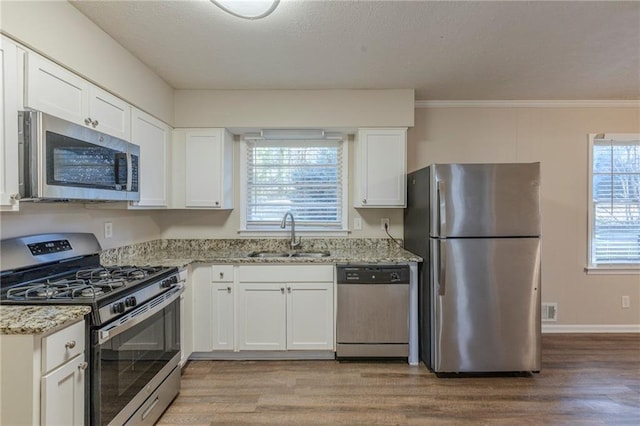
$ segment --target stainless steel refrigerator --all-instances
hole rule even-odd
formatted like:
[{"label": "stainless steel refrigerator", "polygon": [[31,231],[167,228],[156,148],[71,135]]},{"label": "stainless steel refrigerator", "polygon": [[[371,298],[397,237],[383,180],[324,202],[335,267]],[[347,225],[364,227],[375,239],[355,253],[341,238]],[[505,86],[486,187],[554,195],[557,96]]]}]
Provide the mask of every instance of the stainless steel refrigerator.
[{"label": "stainless steel refrigerator", "polygon": [[541,250],[540,183],[540,163],[508,164],[435,164],[408,175],[407,206],[404,217],[405,248],[425,258],[419,273],[419,305],[420,359],[435,373],[538,372],[541,364],[540,337]]}]

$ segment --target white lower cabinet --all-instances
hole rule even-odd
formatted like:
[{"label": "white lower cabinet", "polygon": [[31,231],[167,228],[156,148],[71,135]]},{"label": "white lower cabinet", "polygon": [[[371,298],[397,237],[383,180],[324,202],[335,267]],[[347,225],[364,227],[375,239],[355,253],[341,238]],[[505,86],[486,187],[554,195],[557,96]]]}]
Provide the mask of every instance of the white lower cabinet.
[{"label": "white lower cabinet", "polygon": [[234,350],[235,320],[234,321],[235,303],[234,265],[215,265],[198,267],[193,271],[194,300],[193,305],[194,315],[193,328],[194,332],[193,347],[194,352],[209,352],[215,350]]},{"label": "white lower cabinet", "polygon": [[0,424],[13,425],[23,424],[40,425],[84,425],[85,381],[87,365],[85,358],[85,321],[80,321],[49,335],[0,335],[0,399]]},{"label": "white lower cabinet", "polygon": [[79,355],[59,368],[46,375],[42,379],[42,393],[41,397],[42,413],[41,424],[46,425],[81,425],[84,421],[84,398],[85,362],[84,355]]},{"label": "white lower cabinet", "polygon": [[334,290],[333,265],[281,265],[216,265],[196,268],[193,275],[194,291],[194,313],[193,320],[194,352],[203,353],[215,351],[239,351],[334,350]]},{"label": "white lower cabinet", "polygon": [[238,349],[243,350],[286,350],[286,301],[284,284],[274,283],[239,283],[238,326]]},{"label": "white lower cabinet", "polygon": [[334,346],[334,290],[333,265],[241,265],[238,274],[238,348],[248,350],[332,350]]}]

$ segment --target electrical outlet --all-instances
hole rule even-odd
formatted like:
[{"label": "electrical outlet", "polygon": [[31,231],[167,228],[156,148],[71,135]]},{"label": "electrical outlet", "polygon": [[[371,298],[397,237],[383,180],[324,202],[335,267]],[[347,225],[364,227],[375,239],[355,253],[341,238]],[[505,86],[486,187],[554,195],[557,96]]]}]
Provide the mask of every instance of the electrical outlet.
[{"label": "electrical outlet", "polygon": [[362,230],[362,218],[360,217],[354,217],[354,219],[353,226],[354,230]]},{"label": "electrical outlet", "polygon": [[381,221],[381,229],[384,230],[390,231],[390,227],[389,218],[382,218]]},{"label": "electrical outlet", "polygon": [[622,308],[630,308],[630,297],[627,295],[623,296],[622,297]]},{"label": "electrical outlet", "polygon": [[113,234],[113,226],[112,222],[105,222],[104,225],[104,237],[107,238],[112,238]]}]

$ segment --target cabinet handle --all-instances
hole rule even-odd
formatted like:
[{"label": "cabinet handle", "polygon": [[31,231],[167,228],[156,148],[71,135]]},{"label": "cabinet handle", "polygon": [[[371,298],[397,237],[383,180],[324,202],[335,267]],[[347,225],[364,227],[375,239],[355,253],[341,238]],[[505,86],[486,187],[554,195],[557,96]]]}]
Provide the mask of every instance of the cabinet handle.
[{"label": "cabinet handle", "polygon": [[289,292],[290,294],[292,290],[291,287],[287,287],[288,294]]},{"label": "cabinet handle", "polygon": [[94,128],[98,126],[99,124],[98,120],[94,120],[92,123],[92,125]]},{"label": "cabinet handle", "polygon": [[229,287],[231,286],[227,287],[227,292],[230,293],[231,293],[231,287]]},{"label": "cabinet handle", "polygon": [[82,363],[78,365],[78,369],[83,371],[87,369],[88,367],[88,363],[86,362],[82,362]]},{"label": "cabinet handle", "polygon": [[224,278],[224,272],[220,272],[219,274],[219,278],[222,279]]},{"label": "cabinet handle", "polygon": [[76,341],[70,341],[65,344],[65,348],[69,349],[73,349],[76,345]]},{"label": "cabinet handle", "polygon": [[13,193],[15,194],[11,194],[10,199],[14,201],[20,200],[21,198],[20,194],[18,193]]},{"label": "cabinet handle", "polygon": [[91,125],[93,121],[90,117],[87,118],[86,117],[84,121],[86,125]]},{"label": "cabinet handle", "polygon": [[219,205],[219,201],[216,201],[215,204],[217,207]]},{"label": "cabinet handle", "polygon": [[367,204],[367,200],[365,199],[363,199],[362,202],[362,204]]},{"label": "cabinet handle", "polygon": [[285,292],[285,288],[283,287],[280,288],[282,294],[286,293]]}]

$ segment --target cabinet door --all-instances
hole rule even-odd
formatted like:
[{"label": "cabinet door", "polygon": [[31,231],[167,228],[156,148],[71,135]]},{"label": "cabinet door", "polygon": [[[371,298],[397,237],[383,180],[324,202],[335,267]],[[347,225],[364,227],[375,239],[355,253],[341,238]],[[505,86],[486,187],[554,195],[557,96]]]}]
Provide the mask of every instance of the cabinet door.
[{"label": "cabinet door", "polygon": [[286,350],[286,306],[285,285],[276,283],[238,283],[238,291],[238,329],[237,333],[238,349],[243,350]]},{"label": "cabinet door", "polygon": [[212,314],[213,350],[234,350],[234,345],[235,328],[234,325],[234,283],[212,283],[212,296],[213,305]]},{"label": "cabinet door", "polygon": [[139,172],[140,200],[133,203],[134,206],[149,207],[166,207],[168,203],[168,180],[169,172],[168,159],[170,130],[167,125],[140,110],[133,108],[132,113],[132,143],[140,146]]},{"label": "cabinet door", "polygon": [[5,38],[0,37],[0,59],[1,63],[0,72],[0,93],[2,97],[0,105],[0,199],[0,210],[18,210],[19,177],[18,164],[19,159],[18,148],[18,128],[17,115],[20,108],[19,101],[20,74],[19,69],[19,50],[16,45]]},{"label": "cabinet door", "polygon": [[406,128],[400,129],[359,129],[357,143],[357,153],[358,169],[356,173],[357,177],[358,196],[355,201],[355,207],[406,207]]},{"label": "cabinet door", "polygon": [[191,283],[193,287],[193,352],[210,352],[213,348],[213,292],[214,288],[211,282],[210,267],[198,267],[193,270]]},{"label": "cabinet door", "polygon": [[84,355],[78,356],[42,378],[41,403],[41,425],[84,425],[84,385],[86,364],[84,360]]},{"label": "cabinet door", "polygon": [[99,131],[129,141],[131,140],[131,106],[124,101],[97,87],[93,86],[91,89],[89,103],[89,117],[91,121],[89,125]]},{"label": "cabinet door", "polygon": [[222,133],[219,128],[206,131],[195,131],[187,132],[186,139],[185,168],[186,176],[186,194],[185,207],[198,207],[221,208],[222,198],[221,175],[221,167],[223,159],[223,146]]},{"label": "cabinet door", "polygon": [[87,114],[89,110],[89,83],[80,77],[33,52],[29,52],[27,59],[27,91],[25,106],[35,109],[78,124],[86,125],[85,119],[89,118]]},{"label": "cabinet door", "polygon": [[287,349],[296,350],[323,349],[334,349],[333,283],[299,283],[287,285]]}]

